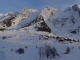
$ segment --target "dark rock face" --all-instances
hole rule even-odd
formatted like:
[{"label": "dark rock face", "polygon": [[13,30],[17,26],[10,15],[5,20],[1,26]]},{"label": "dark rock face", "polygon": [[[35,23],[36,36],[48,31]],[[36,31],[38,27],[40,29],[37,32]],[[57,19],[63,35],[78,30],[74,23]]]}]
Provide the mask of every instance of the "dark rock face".
[{"label": "dark rock face", "polygon": [[[7,27],[10,27],[12,24],[11,20],[12,20],[16,17],[11,17],[9,18],[4,21],[3,20],[3,25],[7,25],[6,26]],[[4,26],[2,26],[4,27],[6,27]]]},{"label": "dark rock face", "polygon": [[76,11],[78,10],[78,4],[76,4],[71,7]]},{"label": "dark rock face", "polygon": [[[38,23],[36,25],[36,28],[38,28],[37,31],[43,31],[51,33],[51,30],[47,25],[44,20],[44,17],[41,15],[37,20]],[[37,26],[38,25],[39,23],[39,26]]]},{"label": "dark rock face", "polygon": [[35,25],[33,24],[37,25],[33,28],[37,28],[37,31],[43,31],[51,33],[51,30],[47,25],[44,20],[43,16],[42,15],[38,17],[34,20],[24,26],[25,27],[29,27],[31,25]]},{"label": "dark rock face", "polygon": [[70,32],[73,34],[77,34],[78,33],[76,29]]},{"label": "dark rock face", "polygon": [[39,29],[36,31],[45,31],[51,33],[51,29],[47,26],[45,22],[41,23],[42,26],[37,28]]}]

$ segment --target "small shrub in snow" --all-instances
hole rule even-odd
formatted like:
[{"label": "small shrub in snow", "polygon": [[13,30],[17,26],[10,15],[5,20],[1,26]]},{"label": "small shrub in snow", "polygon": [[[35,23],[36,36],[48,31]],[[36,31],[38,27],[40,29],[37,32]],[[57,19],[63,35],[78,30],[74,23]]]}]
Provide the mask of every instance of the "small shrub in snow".
[{"label": "small shrub in snow", "polygon": [[20,49],[16,50],[16,53],[23,54],[24,54],[24,49],[22,48],[18,48]]},{"label": "small shrub in snow", "polygon": [[80,46],[77,47],[80,49]]},{"label": "small shrub in snow", "polygon": [[3,48],[4,50],[4,47]]},{"label": "small shrub in snow", "polygon": [[38,47],[38,52],[41,59],[41,47]]},{"label": "small shrub in snow", "polygon": [[11,36],[8,37],[11,38]]},{"label": "small shrub in snow", "polygon": [[47,45],[45,45],[45,49],[46,57],[48,58],[50,54],[51,46]]},{"label": "small shrub in snow", "polygon": [[36,47],[37,49],[37,44]]},{"label": "small shrub in snow", "polygon": [[2,39],[6,39],[6,36],[3,36]]},{"label": "small shrub in snow", "polygon": [[43,46],[39,46],[41,47],[38,47],[38,51],[40,58],[45,56],[45,50]]},{"label": "small shrub in snow", "polygon": [[24,47],[27,48],[27,46]]},{"label": "small shrub in snow", "polygon": [[66,51],[64,54],[69,54],[70,52],[70,48],[68,47],[67,46]]},{"label": "small shrub in snow", "polygon": [[56,56],[59,57],[61,56],[57,53],[57,51],[54,47],[50,50],[50,54],[52,54],[52,57],[55,58]]},{"label": "small shrub in snow", "polygon": [[13,51],[12,47],[11,49],[11,53]]},{"label": "small shrub in snow", "polygon": [[[39,48],[38,46],[38,50],[40,58],[42,57],[46,57],[48,59],[49,58],[55,58],[56,56],[60,57],[60,56],[57,52],[57,51],[54,47],[52,48],[51,46],[47,45],[45,45],[45,47],[40,46]],[[51,56],[52,56],[53,57],[51,57]]]},{"label": "small shrub in snow", "polygon": [[76,30],[72,30],[71,33],[73,34],[77,34],[78,33],[78,29],[74,29]]}]

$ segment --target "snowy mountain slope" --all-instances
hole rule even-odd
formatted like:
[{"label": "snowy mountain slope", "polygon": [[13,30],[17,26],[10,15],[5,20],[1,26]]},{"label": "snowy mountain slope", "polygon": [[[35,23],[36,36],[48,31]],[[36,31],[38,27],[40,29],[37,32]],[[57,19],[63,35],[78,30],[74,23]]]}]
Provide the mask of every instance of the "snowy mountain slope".
[{"label": "snowy mountain slope", "polygon": [[0,24],[1,28],[12,29],[18,29],[26,27],[27,28],[30,30],[32,29],[33,30],[50,32],[51,34],[51,32],[55,34],[60,35],[64,37],[71,37],[72,35],[72,38],[76,36],[73,34],[75,34],[79,35],[80,33],[79,34],[80,28],[80,23],[79,25],[80,19],[79,21],[80,17],[80,5],[74,4],[76,5],[73,5],[67,8],[63,11],[61,11],[57,9],[53,8],[49,6],[45,8],[40,11],[39,11],[32,9],[25,8],[21,11],[20,12],[12,13],[3,14],[3,17],[1,17],[0,22]]},{"label": "snowy mountain slope", "polygon": [[[74,5],[69,7],[64,11],[57,10],[53,10],[53,15],[49,16],[51,17],[49,18],[45,21],[48,21],[49,24],[47,24],[47,22],[45,23],[49,26],[49,27],[53,33],[58,34],[56,35],[61,35],[65,37],[69,37],[71,35],[78,34],[80,34],[79,32],[80,28],[79,30],[80,26],[80,22],[79,18],[80,20],[79,12],[79,8],[80,10],[79,5]],[[68,34],[69,36],[67,36]],[[75,11],[75,9],[76,9],[76,10]]]},{"label": "snowy mountain slope", "polygon": [[11,28],[16,28],[17,29],[23,27],[35,19],[36,19],[37,13],[38,15],[37,10],[29,9],[26,8],[22,10],[12,22],[12,24]]},{"label": "snowy mountain slope", "polygon": [[[9,13],[8,13],[4,15],[3,14],[3,18],[2,16],[0,20],[1,25],[0,23],[2,29],[2,27],[4,28],[8,27],[7,28],[9,27],[9,29],[13,29],[13,28],[17,29],[22,27],[26,25],[28,23],[34,20],[35,18],[36,20],[37,13],[38,15],[37,10],[30,9],[24,8],[21,12]],[[33,15],[34,15],[34,16],[33,17]],[[26,21],[26,19],[27,19],[27,20]],[[8,24],[9,24],[9,25],[8,26]],[[18,26],[18,27],[17,28],[17,26]]]},{"label": "snowy mountain slope", "polygon": [[13,19],[16,17],[17,13],[14,13],[10,12],[6,14],[2,14],[2,17],[0,19],[0,28],[4,28],[12,26],[11,25],[12,18]]},{"label": "snowy mountain slope", "polygon": [[[62,32],[67,32],[68,34],[71,34],[72,33],[72,34],[77,34],[79,32],[79,27],[80,27],[80,25],[79,25],[79,19],[80,19],[80,17],[79,17],[79,11],[76,11],[72,8],[74,6],[67,8],[65,11],[61,11],[57,9],[54,9],[54,8],[48,6],[48,7],[45,8],[40,12],[40,14],[38,15],[38,17],[37,17],[37,22],[34,25],[36,27],[36,26],[40,28],[41,26],[43,26],[43,25],[41,25],[43,23],[44,24],[46,23],[47,26],[47,25],[49,30],[51,30],[51,32],[52,32],[56,34],[58,33],[59,34],[60,33],[61,34]],[[68,9],[71,9],[71,10],[67,11]],[[42,22],[45,22],[45,23]],[[60,33],[61,30],[61,33]],[[38,20],[40,20],[38,21]],[[75,5],[74,5],[75,6]],[[78,8],[79,9],[79,8]],[[46,28],[45,28],[46,29]],[[49,32],[49,31],[48,31]]]}]

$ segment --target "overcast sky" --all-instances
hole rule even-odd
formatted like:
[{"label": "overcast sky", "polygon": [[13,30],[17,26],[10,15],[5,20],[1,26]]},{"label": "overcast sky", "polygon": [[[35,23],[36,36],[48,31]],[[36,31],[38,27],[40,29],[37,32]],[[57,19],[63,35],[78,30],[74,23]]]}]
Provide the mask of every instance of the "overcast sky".
[{"label": "overcast sky", "polygon": [[0,13],[14,12],[20,11],[21,10],[26,7],[29,8],[31,8],[39,10],[43,9],[45,7],[50,6],[54,8],[59,8],[57,9],[63,10],[67,7],[71,5],[78,4],[80,4],[80,0],[0,0]]}]

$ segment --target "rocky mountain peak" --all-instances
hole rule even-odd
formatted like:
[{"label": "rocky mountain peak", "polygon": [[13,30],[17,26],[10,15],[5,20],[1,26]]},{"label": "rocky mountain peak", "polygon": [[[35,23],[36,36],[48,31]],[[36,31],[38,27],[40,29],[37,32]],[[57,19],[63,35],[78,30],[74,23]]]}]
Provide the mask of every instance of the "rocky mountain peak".
[{"label": "rocky mountain peak", "polygon": [[76,11],[80,9],[80,5],[76,4],[71,7]]}]

